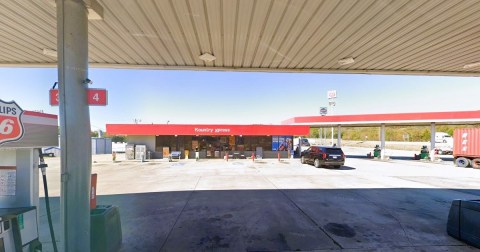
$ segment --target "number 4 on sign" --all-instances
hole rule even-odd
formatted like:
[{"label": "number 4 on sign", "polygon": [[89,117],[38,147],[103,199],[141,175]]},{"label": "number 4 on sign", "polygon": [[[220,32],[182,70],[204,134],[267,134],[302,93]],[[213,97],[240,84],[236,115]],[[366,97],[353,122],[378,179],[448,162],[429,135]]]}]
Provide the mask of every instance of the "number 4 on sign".
[{"label": "number 4 on sign", "polygon": [[107,104],[108,99],[107,98],[107,90],[103,89],[88,89],[87,93],[88,99],[88,105],[106,106]]},{"label": "number 4 on sign", "polygon": [[[87,92],[87,103],[88,105],[97,106],[105,106],[109,103],[108,102],[107,90],[103,89],[88,89]],[[54,106],[58,106],[59,104],[59,100],[58,96],[59,94],[59,90],[57,89],[52,89],[48,92],[50,92],[50,105]]]}]

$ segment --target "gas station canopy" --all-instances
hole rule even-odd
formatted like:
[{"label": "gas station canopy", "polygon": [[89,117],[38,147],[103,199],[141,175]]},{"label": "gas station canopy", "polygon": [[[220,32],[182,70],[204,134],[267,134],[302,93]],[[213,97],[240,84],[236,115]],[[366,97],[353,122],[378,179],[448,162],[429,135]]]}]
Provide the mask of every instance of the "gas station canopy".
[{"label": "gas station canopy", "polygon": [[[83,0],[89,4],[100,4],[103,8],[103,17],[92,15],[89,21],[89,57],[90,67],[158,69],[221,70],[301,72],[360,73],[480,76],[480,4],[475,0],[323,0],[261,0],[148,0],[144,1],[124,0]],[[0,2],[0,67],[57,67],[56,5],[54,0],[21,0]]]},{"label": "gas station canopy", "polygon": [[[170,69],[287,72],[311,72],[480,76],[480,5],[476,0],[174,0],[19,0],[0,2],[0,67],[58,67],[60,128],[61,156],[61,195],[60,199],[62,236],[61,245],[64,251],[90,251],[90,188],[91,162],[90,117],[87,103],[88,67],[144,69]],[[30,171],[19,184],[23,187],[31,181],[38,181],[36,164],[40,151],[33,149],[15,149],[0,154],[10,158],[15,150],[18,160],[2,158],[13,174],[15,165],[23,171]],[[36,115],[30,115],[32,122],[39,120],[51,129],[56,129],[50,117],[35,119]],[[385,140],[385,125],[382,125],[381,141]],[[38,202],[27,202],[29,206],[39,206]],[[18,207],[15,205],[0,204],[1,207]],[[39,201],[37,194],[29,198]],[[30,183],[31,188],[39,188],[36,184]]]},{"label": "gas station canopy", "polygon": [[404,113],[376,114],[337,115],[321,116],[303,116],[290,118],[282,122],[282,124],[289,125],[308,125],[314,127],[331,127],[329,126],[362,127],[379,126],[383,124],[391,126],[407,125],[412,126],[428,126],[433,123],[441,125],[455,125],[480,124],[480,110],[475,111],[461,111],[439,112],[426,112]]}]

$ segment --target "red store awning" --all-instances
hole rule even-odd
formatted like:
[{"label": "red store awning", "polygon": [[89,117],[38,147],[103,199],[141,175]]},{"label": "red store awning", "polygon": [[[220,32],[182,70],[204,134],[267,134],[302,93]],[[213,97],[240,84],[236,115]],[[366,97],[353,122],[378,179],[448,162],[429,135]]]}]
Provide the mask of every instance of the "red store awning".
[{"label": "red store awning", "polygon": [[281,135],[304,136],[309,135],[309,126],[301,125],[195,125],[173,124],[107,124],[106,128],[108,135],[202,135],[215,136],[238,135],[250,136]]}]

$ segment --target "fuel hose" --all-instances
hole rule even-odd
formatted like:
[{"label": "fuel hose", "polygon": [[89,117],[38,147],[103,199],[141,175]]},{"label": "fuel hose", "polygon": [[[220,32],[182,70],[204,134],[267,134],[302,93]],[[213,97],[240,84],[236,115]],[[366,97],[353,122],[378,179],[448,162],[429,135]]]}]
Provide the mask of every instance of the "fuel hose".
[{"label": "fuel hose", "polygon": [[45,196],[45,201],[46,205],[47,215],[52,243],[54,251],[54,252],[58,252],[58,250],[54,232],[52,220],[51,215],[50,205],[48,193],[48,189],[46,173],[46,167],[49,167],[48,166],[44,161],[43,154],[41,149],[39,149],[39,154],[40,160],[39,169],[40,167],[42,173],[44,190]]}]

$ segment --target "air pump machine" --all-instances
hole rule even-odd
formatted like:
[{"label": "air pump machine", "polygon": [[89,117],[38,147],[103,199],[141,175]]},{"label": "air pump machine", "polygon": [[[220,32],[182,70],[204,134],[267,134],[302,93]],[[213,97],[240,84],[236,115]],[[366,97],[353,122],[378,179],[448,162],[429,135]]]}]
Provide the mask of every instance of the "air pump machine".
[{"label": "air pump machine", "polygon": [[7,102],[0,100],[0,252],[21,251],[41,251],[38,228],[39,218],[39,157],[42,147],[58,146],[58,123],[57,116],[43,113],[24,111],[14,102]]}]

